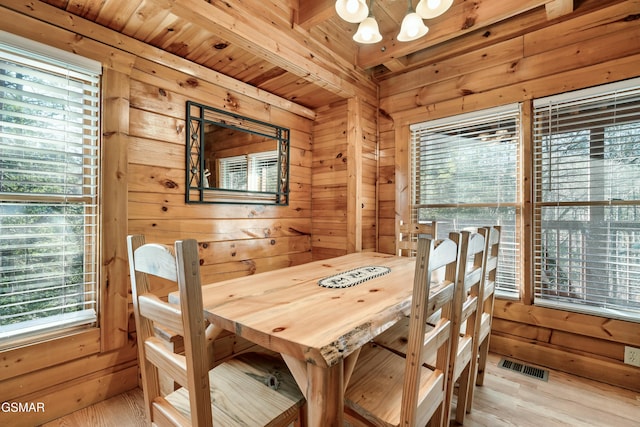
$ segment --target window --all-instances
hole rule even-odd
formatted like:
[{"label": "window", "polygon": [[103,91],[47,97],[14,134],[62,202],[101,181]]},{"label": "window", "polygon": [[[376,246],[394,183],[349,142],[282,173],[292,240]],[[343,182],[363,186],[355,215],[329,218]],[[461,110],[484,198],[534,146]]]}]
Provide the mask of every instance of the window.
[{"label": "window", "polygon": [[535,224],[535,303],[626,319],[640,319],[640,79],[538,100],[534,103]]},{"label": "window", "polygon": [[520,257],[517,221],[521,211],[519,186],[520,130],[518,104],[503,107],[419,124],[411,126],[412,177],[411,182],[415,184],[412,196],[412,220],[423,221],[438,220],[438,238],[445,237],[451,231],[469,227],[492,225],[502,225],[500,261],[496,290],[502,294],[519,295]]},{"label": "window", "polygon": [[100,64],[42,45],[0,32],[0,347],[78,325],[95,325],[97,321],[98,225],[98,176],[99,94]]}]

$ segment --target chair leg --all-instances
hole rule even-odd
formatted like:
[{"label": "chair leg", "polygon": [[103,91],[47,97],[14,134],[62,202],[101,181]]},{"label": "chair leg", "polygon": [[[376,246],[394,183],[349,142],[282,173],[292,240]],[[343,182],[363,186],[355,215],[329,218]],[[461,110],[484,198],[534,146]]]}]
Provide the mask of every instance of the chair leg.
[{"label": "chair leg", "polygon": [[466,412],[471,414],[475,390],[475,386],[482,386],[484,381],[484,374],[485,372],[488,354],[489,337],[487,336],[483,342],[479,344],[477,362],[471,373],[470,382],[468,389],[466,405]]},{"label": "chair leg", "polygon": [[462,425],[464,422],[464,418],[466,413],[468,390],[470,386],[470,362],[462,372],[459,378],[458,382],[459,386],[456,407],[455,420],[458,424]]},{"label": "chair leg", "polygon": [[481,344],[479,348],[479,352],[478,371],[476,381],[476,385],[480,386],[483,385],[486,366],[488,356],[489,342],[489,337],[488,335]]},{"label": "chair leg", "polygon": [[438,407],[432,416],[428,424],[429,427],[436,427],[443,426],[444,421],[445,417],[444,416],[444,412],[445,402],[443,401]]},{"label": "chair leg", "polygon": [[470,364],[469,382],[467,390],[466,398],[465,403],[466,401],[466,412],[467,414],[471,413],[474,395],[476,380],[477,382],[477,375],[479,363],[479,359],[478,355],[474,355]]},{"label": "chair leg", "polygon": [[455,384],[455,379],[449,379],[447,382],[447,389],[445,393],[445,399],[443,403],[443,425],[449,427],[451,420],[451,415],[452,400],[454,392]]},{"label": "chair leg", "polygon": [[298,417],[295,421],[294,423],[294,427],[306,427],[307,425],[307,414],[306,407],[307,409],[306,403],[301,407],[299,408]]}]

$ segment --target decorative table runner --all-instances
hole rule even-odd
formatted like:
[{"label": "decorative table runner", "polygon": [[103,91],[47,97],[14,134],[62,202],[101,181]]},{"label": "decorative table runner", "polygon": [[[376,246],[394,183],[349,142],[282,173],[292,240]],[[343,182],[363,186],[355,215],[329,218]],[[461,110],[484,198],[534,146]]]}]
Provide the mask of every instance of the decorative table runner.
[{"label": "decorative table runner", "polygon": [[344,288],[354,286],[374,278],[387,274],[392,270],[388,267],[382,266],[364,266],[320,279],[318,282],[319,286],[330,288]]}]

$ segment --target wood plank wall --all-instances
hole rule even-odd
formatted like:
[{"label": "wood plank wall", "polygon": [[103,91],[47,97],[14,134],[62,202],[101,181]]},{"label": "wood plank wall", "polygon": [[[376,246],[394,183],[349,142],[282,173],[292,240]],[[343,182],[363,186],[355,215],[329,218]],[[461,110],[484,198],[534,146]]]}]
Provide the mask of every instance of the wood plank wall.
[{"label": "wood plank wall", "polygon": [[314,259],[324,259],[354,252],[377,250],[377,188],[378,174],[377,109],[357,98],[352,98],[318,109],[314,129],[312,180],[312,243]]},{"label": "wood plank wall", "polygon": [[[507,25],[497,26],[491,31],[471,35],[447,46],[449,53],[442,51],[433,52],[433,63],[404,75],[384,81],[381,85],[381,152],[380,219],[380,248],[392,253],[396,220],[408,218],[408,128],[410,124],[515,102],[527,103],[536,98],[568,91],[640,76],[640,1],[617,1],[599,2],[587,0],[578,4],[574,13],[543,28],[539,26],[542,15],[529,14]],[[623,363],[624,345],[640,347],[640,326],[636,323],[619,321],[532,306],[526,299],[522,301],[497,300],[491,350],[526,361],[640,391],[640,369]],[[394,158],[395,170],[391,171],[391,141],[395,142]],[[477,46],[472,52],[456,53],[462,46]],[[530,286],[530,277],[523,277],[524,286]],[[390,212],[393,194],[395,213]],[[386,118],[387,114],[393,117],[393,125]],[[390,190],[392,179],[395,192]]]},{"label": "wood plank wall", "polygon": [[[163,69],[151,73],[135,69],[132,74],[131,91],[129,162],[129,233],[143,233],[151,241],[171,242],[180,238],[196,238],[201,246],[201,272],[206,283],[307,262],[311,257],[310,236],[311,200],[309,191],[311,158],[311,121],[284,112],[210,84],[185,83],[189,76]],[[185,104],[188,99],[287,127],[291,129],[290,194],[290,206],[237,205],[219,204],[185,204]]]},{"label": "wood plank wall", "polygon": [[[51,339],[35,345],[23,345],[0,353],[0,401],[41,402],[45,404],[45,412],[23,413],[0,413],[0,425],[34,426],[138,386],[138,370],[125,244],[126,234],[142,233],[148,241],[170,243],[179,238],[194,238],[199,241],[203,280],[211,282],[311,261],[311,219],[312,115],[305,109],[266,93],[262,95],[238,81],[232,88],[219,85],[225,79],[210,71],[78,18],[73,19],[74,33],[63,28],[69,22],[64,13],[37,2],[23,14],[0,6],[0,24],[3,30],[102,61],[105,69],[103,122],[104,138],[104,249],[101,323],[103,328]],[[291,128],[290,206],[185,204],[185,112],[187,99]],[[230,352],[243,347],[233,337],[224,336],[221,347]],[[168,289],[157,286],[157,294],[165,295]]]}]

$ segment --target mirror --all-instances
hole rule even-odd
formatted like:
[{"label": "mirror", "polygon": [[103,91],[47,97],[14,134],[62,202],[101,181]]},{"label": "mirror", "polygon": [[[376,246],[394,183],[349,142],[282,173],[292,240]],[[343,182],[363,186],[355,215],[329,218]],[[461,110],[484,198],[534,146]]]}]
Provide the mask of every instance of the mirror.
[{"label": "mirror", "polygon": [[186,203],[218,203],[267,204],[288,205],[289,155],[289,129],[188,101],[187,106],[187,184]]}]

